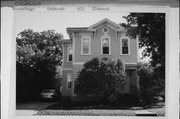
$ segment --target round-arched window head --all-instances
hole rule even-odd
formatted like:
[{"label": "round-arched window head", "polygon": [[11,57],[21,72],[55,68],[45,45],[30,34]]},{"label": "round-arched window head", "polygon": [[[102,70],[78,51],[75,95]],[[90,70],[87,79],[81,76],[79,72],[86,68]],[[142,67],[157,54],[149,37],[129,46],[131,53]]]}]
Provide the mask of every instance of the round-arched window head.
[{"label": "round-arched window head", "polygon": [[108,33],[109,29],[106,27],[104,27],[103,30],[104,33]]}]

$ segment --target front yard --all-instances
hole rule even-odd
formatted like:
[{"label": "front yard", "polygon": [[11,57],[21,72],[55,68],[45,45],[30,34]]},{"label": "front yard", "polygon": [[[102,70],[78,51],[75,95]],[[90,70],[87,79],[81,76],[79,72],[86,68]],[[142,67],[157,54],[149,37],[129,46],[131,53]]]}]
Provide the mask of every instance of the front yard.
[{"label": "front yard", "polygon": [[165,112],[164,103],[161,103],[155,106],[153,106],[149,108],[144,109],[140,106],[136,105],[112,104],[95,104],[75,103],[59,102],[61,103],[57,103],[45,108],[34,115],[50,115],[75,116],[136,116],[135,111],[139,111],[143,110],[155,113],[158,115],[156,116],[164,116],[165,114]]},{"label": "front yard", "polygon": [[135,116],[135,113],[131,110],[110,110],[94,109],[89,109],[85,110],[46,110],[40,111],[36,114],[39,115],[60,115],[75,116]]}]

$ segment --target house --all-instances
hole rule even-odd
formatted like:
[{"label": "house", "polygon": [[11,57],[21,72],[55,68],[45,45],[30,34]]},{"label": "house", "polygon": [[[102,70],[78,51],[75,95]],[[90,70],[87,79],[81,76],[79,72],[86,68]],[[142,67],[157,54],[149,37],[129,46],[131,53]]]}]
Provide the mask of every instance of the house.
[{"label": "house", "polygon": [[106,57],[111,58],[120,59],[124,62],[127,75],[126,79],[127,83],[124,90],[121,92],[124,93],[137,94],[137,93],[139,89],[138,78],[136,68],[138,60],[138,39],[130,39],[130,38],[126,36],[126,29],[115,23],[106,18],[102,20],[91,26],[87,27],[69,27],[67,28],[67,32],[70,38],[71,39],[65,40],[63,40],[63,65],[62,72],[63,70],[62,81],[62,95],[65,96],[73,96],[75,95],[74,90],[75,85],[75,81],[77,77],[78,72],[82,69],[84,63],[91,59],[95,57]]}]

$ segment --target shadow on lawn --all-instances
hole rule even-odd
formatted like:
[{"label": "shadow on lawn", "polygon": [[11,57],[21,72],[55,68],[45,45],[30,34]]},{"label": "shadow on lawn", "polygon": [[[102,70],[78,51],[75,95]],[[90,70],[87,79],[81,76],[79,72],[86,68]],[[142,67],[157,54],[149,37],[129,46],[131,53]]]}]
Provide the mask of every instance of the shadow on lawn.
[{"label": "shadow on lawn", "polygon": [[100,100],[85,100],[77,101],[73,101],[69,98],[62,99],[59,102],[49,106],[44,109],[47,110],[85,110],[92,109],[111,110],[117,110],[121,109],[126,110],[136,110],[147,109],[160,108],[164,106],[164,102],[162,103],[157,103],[157,104],[146,107],[142,106],[135,98],[132,98],[128,97],[130,98],[125,98],[119,101],[119,103],[108,103],[104,101]]},{"label": "shadow on lawn", "polygon": [[66,100],[63,100],[58,103],[52,105],[45,108],[45,110],[80,110],[84,109],[82,110],[95,109],[99,109],[103,110],[110,109],[116,110],[117,108],[117,110],[121,109],[128,110],[132,108],[133,107],[140,107],[140,105],[136,103],[128,103],[128,100],[126,103],[123,101],[119,103],[108,103],[100,101],[85,101],[73,102],[69,99],[64,99]]}]

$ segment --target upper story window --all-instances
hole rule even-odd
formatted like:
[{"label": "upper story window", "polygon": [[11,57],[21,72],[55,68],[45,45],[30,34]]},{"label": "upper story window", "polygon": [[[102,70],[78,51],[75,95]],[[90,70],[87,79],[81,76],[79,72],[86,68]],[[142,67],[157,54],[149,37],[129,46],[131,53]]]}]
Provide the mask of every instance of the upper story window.
[{"label": "upper story window", "polygon": [[109,36],[102,36],[101,39],[101,54],[104,55],[109,55],[111,51],[110,52],[111,40]]},{"label": "upper story window", "polygon": [[69,46],[68,49],[68,53],[66,54],[68,54],[67,58],[68,60],[66,61],[71,62],[73,59],[73,51],[72,47]]},{"label": "upper story window", "polygon": [[91,38],[89,36],[85,36],[81,38],[81,55],[90,55],[91,53]]},{"label": "upper story window", "polygon": [[130,42],[128,38],[122,38],[120,43],[121,45],[121,54],[124,55],[129,55],[130,53]]}]

